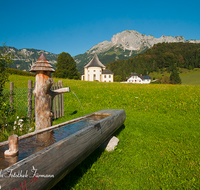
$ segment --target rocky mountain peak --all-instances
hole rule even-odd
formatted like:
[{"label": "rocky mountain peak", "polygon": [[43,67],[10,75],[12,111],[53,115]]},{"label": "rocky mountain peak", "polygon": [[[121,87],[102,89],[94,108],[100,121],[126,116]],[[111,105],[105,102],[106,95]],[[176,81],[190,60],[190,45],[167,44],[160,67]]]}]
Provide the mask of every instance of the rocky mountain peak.
[{"label": "rocky mountain peak", "polygon": [[187,43],[185,42],[194,43],[200,43],[200,40],[185,40],[185,38],[181,36],[177,36],[175,37],[162,35],[160,38],[155,38],[154,36],[150,35],[141,34],[135,30],[126,30],[122,32],[115,34],[111,39],[111,41],[104,41],[96,45],[89,50],[88,49],[87,53],[92,54],[97,53],[97,54],[107,50],[114,46],[119,47],[120,47],[125,50],[132,50],[136,51],[147,48],[153,47],[154,44],[166,42],[170,43],[175,42],[182,42]]},{"label": "rocky mountain peak", "polygon": [[82,70],[83,67],[91,60],[95,53],[97,54],[100,60],[103,64],[106,64],[112,61],[118,60],[121,59],[127,59],[135,56],[154,46],[154,44],[166,42],[167,43],[179,42],[190,43],[200,43],[200,40],[185,40],[185,38],[181,36],[177,36],[175,37],[162,35],[160,38],[155,38],[154,36],[150,35],[141,34],[135,30],[126,30],[116,34],[111,38],[111,41],[104,41],[99,43],[94,46],[84,54],[80,54],[74,57],[75,60],[77,64],[78,70]]}]

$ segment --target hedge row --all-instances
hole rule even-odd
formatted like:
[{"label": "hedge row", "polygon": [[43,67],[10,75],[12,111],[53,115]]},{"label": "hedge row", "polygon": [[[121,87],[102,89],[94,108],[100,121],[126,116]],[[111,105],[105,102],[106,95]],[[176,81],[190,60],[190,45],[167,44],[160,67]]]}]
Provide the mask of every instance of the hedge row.
[{"label": "hedge row", "polygon": [[27,71],[22,71],[17,69],[9,68],[8,71],[10,74],[13,74],[25,76],[34,76],[37,74],[26,72]]}]

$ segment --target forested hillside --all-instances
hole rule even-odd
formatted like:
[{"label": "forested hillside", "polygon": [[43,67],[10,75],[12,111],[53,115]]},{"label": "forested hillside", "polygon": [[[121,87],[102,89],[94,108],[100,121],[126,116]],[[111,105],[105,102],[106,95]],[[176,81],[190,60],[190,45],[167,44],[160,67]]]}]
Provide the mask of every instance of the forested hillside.
[{"label": "forested hillside", "polygon": [[130,75],[132,71],[133,72],[137,72],[135,73],[146,75],[154,71],[161,71],[165,69],[170,72],[173,68],[178,67],[182,68],[191,69],[200,67],[200,44],[187,43],[183,43],[182,42],[178,43],[160,43],[156,44],[145,52],[133,58],[129,58],[128,60],[120,60],[112,62],[106,65],[108,69],[112,71],[116,75],[120,75],[124,81],[125,79],[126,81],[126,77]]},{"label": "forested hillside", "polygon": [[[44,53],[49,62],[53,67],[55,70],[55,64],[57,61],[57,54],[50,53],[43,50],[31,49],[19,49],[12,47],[6,47],[6,52],[12,54],[13,58],[13,64],[10,65],[10,68],[27,71],[31,70],[30,69],[32,64],[36,62],[41,53]],[[3,48],[1,45],[0,47],[0,52],[4,51],[3,50]]]}]

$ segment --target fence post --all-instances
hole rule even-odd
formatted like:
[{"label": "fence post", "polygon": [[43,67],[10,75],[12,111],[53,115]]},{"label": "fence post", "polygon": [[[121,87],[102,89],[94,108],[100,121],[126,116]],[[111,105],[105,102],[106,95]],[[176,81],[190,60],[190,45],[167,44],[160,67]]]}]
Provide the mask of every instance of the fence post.
[{"label": "fence post", "polygon": [[[52,111],[54,112],[54,119],[60,118],[60,117],[64,116],[64,101],[63,94],[58,94],[58,96],[57,94],[53,100],[52,105],[53,103],[52,107]],[[51,88],[51,90],[56,90],[62,88],[63,88],[63,84],[62,81],[57,81],[59,82],[55,84],[54,82]]]},{"label": "fence post", "polygon": [[[64,94],[61,94],[62,99],[61,103],[62,101],[62,116],[64,116]],[[62,85],[62,89],[63,87],[63,82],[61,80],[62,84],[61,82]]]},{"label": "fence post", "polygon": [[28,80],[28,118],[31,119],[32,115],[32,80]]},{"label": "fence post", "polygon": [[12,107],[13,101],[13,94],[14,86],[13,82],[10,82],[10,104],[12,109],[13,109],[13,105]]},{"label": "fence post", "polygon": [[[61,114],[60,115],[61,117],[64,116],[64,97],[62,93],[61,95],[60,102],[60,106],[61,110],[60,108],[61,112],[60,110]],[[59,80],[60,88],[63,88],[63,83],[64,82],[60,81]]]},{"label": "fence post", "polygon": [[[62,94],[60,94],[59,97],[59,108],[60,112],[59,117],[62,117]],[[59,88],[62,88],[62,81],[58,81]]]},{"label": "fence post", "polygon": [[[54,115],[54,119],[56,119],[56,114],[57,116],[56,111],[56,98],[54,96],[53,100],[52,105],[53,103],[53,109]],[[55,90],[55,81],[52,86],[52,90]]]},{"label": "fence post", "polygon": [[[57,118],[59,118],[60,114],[60,113],[59,110],[60,112],[59,107],[59,95],[57,95]],[[56,89],[59,89],[58,82],[56,85]]]},{"label": "fence post", "polygon": [[[56,103],[57,98],[55,96],[54,98],[54,102],[53,100],[54,104],[54,119],[58,118],[57,117]],[[53,90],[56,90],[56,86],[54,82],[53,86]]]},{"label": "fence post", "polygon": [[[35,95],[34,97],[34,121],[35,119]],[[34,82],[34,88],[33,91],[36,87],[36,82]]]}]

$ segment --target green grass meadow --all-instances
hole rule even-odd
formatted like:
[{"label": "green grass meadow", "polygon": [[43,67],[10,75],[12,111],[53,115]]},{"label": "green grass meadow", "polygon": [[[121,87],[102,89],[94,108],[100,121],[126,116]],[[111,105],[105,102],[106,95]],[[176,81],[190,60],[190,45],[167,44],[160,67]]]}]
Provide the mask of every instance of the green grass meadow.
[{"label": "green grass meadow", "polygon": [[[200,68],[196,68],[192,70],[185,69],[183,68],[179,68],[179,74],[183,85],[200,85]],[[163,76],[167,76],[170,77],[170,73],[169,73],[166,71],[162,73],[158,72],[160,73],[156,72],[153,72],[149,74],[153,80],[154,77],[156,79]]]},{"label": "green grass meadow", "polygon": [[182,84],[195,85],[200,85],[200,72],[195,72],[197,73],[191,73],[180,75],[182,82]]},{"label": "green grass meadow", "polygon": [[[96,189],[109,189],[113,190],[130,189],[174,189],[200,189],[200,97],[200,86],[196,85],[169,85],[155,84],[143,85],[119,83],[109,83],[91,82],[62,79],[64,87],[68,86],[75,92],[83,106],[84,112],[75,96],[71,93],[64,94],[65,116],[54,121],[54,124],[60,123],[75,118],[103,109],[124,109],[126,113],[126,119],[123,125],[114,133],[119,139],[119,143],[116,149],[112,152],[108,152],[104,151],[99,148],[95,151],[53,188],[54,190],[73,189]],[[21,85],[22,81],[27,87],[28,79],[34,79],[34,77],[27,77],[19,78],[18,76],[12,75],[9,80],[14,82],[16,86]],[[55,79],[56,83],[59,80]]]}]

